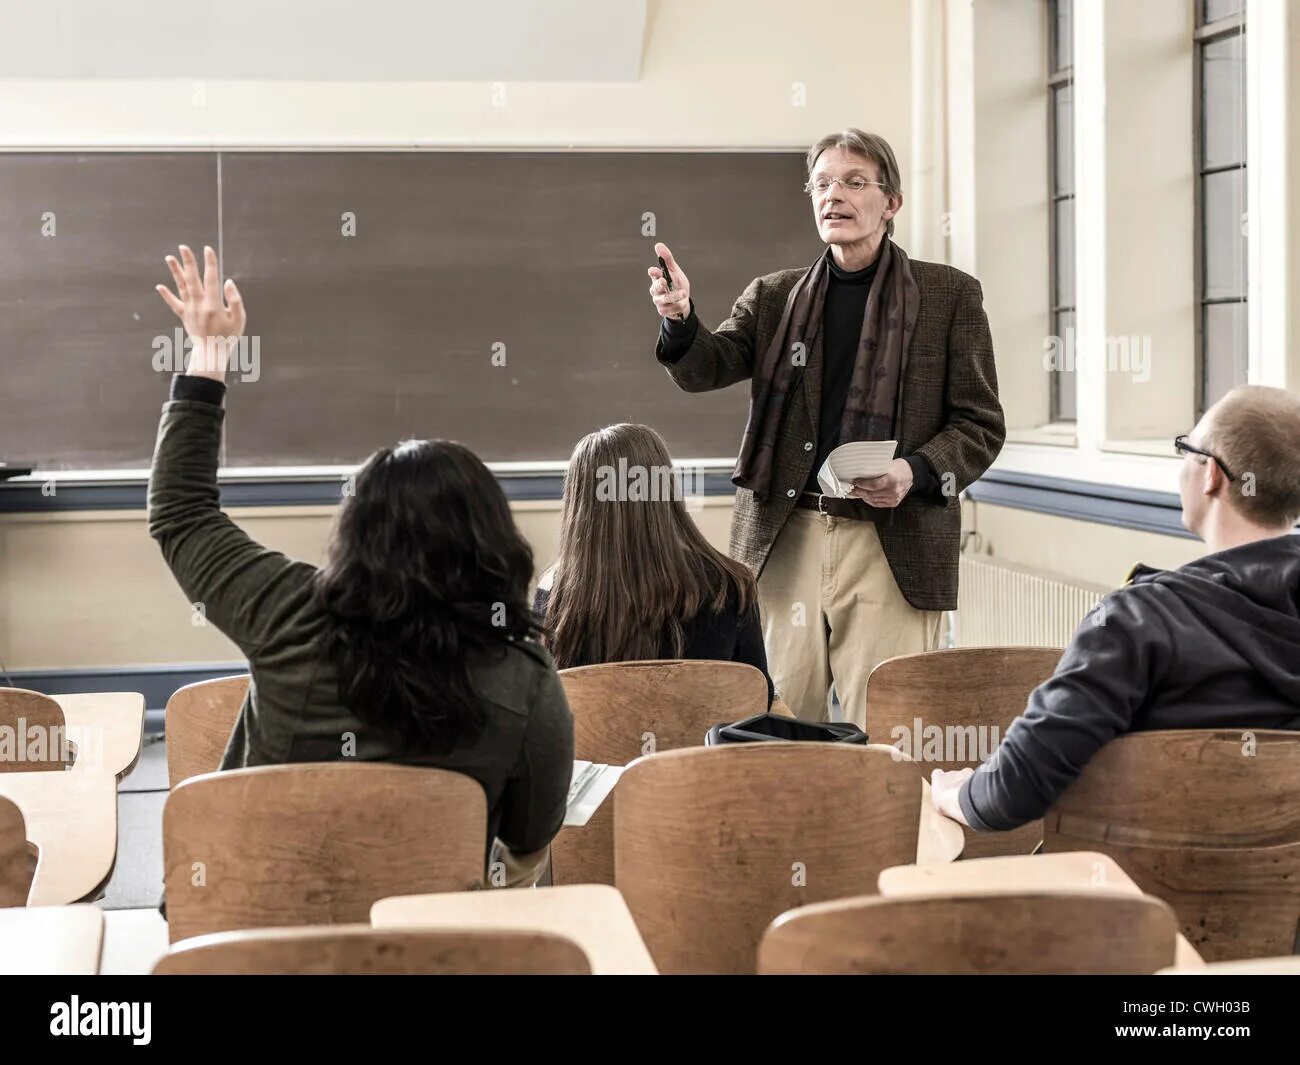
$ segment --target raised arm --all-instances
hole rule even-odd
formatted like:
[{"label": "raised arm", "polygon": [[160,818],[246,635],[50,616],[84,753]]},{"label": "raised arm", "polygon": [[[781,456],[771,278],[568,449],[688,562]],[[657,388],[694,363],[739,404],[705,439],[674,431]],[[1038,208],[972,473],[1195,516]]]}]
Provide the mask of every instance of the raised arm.
[{"label": "raised arm", "polygon": [[655,245],[657,254],[664,259],[672,285],[671,291],[663,271],[657,266],[649,267],[651,299],[661,315],[660,335],[656,347],[656,357],[680,388],[689,392],[702,392],[726,387],[752,378],[756,336],[756,311],[758,299],[758,280],[753,281],[736,301],[730,317],[713,332],[701,326],[690,298],[690,282],[665,244]]},{"label": "raised arm", "polygon": [[171,400],[164,406],[153,459],[149,487],[149,530],[196,614],[230,638],[250,659],[278,629],[285,617],[308,592],[314,567],[260,546],[221,512],[217,473],[223,421],[224,375],[231,345],[244,333],[245,311],[234,281],[226,281],[223,298],[214,250],[205,248],[205,276],[201,279],[193,252],[182,246],[179,260],[169,255],[166,260],[177,286],[176,295],[160,284],[159,293],[183,323],[194,344],[187,371],[173,380]]}]

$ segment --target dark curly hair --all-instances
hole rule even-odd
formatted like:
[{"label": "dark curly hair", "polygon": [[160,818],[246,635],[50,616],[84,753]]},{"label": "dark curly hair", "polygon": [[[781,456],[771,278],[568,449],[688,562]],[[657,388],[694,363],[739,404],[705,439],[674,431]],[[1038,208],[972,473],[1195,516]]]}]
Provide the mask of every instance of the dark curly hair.
[{"label": "dark curly hair", "polygon": [[479,458],[461,444],[436,440],[408,442],[375,452],[355,477],[355,492],[343,503],[326,564],[316,576],[315,595],[326,616],[326,645],[337,670],[340,701],[364,722],[394,732],[407,747],[441,754],[481,733],[487,713],[469,678],[468,659],[475,652],[504,651],[511,640],[534,638],[540,630],[526,599],[533,568],[532,551],[516,527],[500,484]]}]

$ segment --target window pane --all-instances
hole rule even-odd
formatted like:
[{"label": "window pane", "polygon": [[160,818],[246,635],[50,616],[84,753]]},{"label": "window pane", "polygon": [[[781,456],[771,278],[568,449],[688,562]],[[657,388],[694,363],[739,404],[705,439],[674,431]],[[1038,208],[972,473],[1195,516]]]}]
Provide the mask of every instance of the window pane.
[{"label": "window pane", "polygon": [[[1072,370],[1053,371],[1051,376],[1054,401],[1055,421],[1077,421],[1077,371]],[[1056,336],[1061,340],[1064,352],[1077,354],[1077,338],[1074,334],[1075,311],[1061,311],[1056,316]]]},{"label": "window pane", "polygon": [[1075,299],[1075,251],[1074,228],[1074,202],[1072,198],[1058,201],[1055,206],[1055,255],[1056,282],[1055,301],[1057,306],[1073,306]]},{"label": "window pane", "polygon": [[1203,309],[1203,364],[1204,404],[1206,408],[1218,400],[1232,388],[1247,382],[1247,304],[1243,302],[1206,305]]},{"label": "window pane", "polygon": [[1247,242],[1245,234],[1246,189],[1244,168],[1205,175],[1202,181],[1204,221],[1203,246],[1203,297],[1208,299],[1229,298],[1242,298],[1246,297]]},{"label": "window pane", "polygon": [[1203,45],[1202,60],[1203,167],[1213,167],[1245,162],[1245,70],[1244,37],[1238,33]]},{"label": "window pane", "polygon": [[1202,24],[1208,23],[1218,19],[1232,16],[1244,12],[1245,0],[1203,0],[1202,9]]},{"label": "window pane", "polygon": [[1074,187],[1073,174],[1073,130],[1072,85],[1066,84],[1054,89],[1055,117],[1054,135],[1055,139],[1055,170],[1056,190],[1057,194],[1073,192]]},{"label": "window pane", "polygon": [[1053,61],[1053,72],[1069,69],[1072,65],[1072,0],[1056,0],[1052,5],[1051,16],[1053,20],[1050,29],[1054,36],[1054,46],[1051,50]]}]

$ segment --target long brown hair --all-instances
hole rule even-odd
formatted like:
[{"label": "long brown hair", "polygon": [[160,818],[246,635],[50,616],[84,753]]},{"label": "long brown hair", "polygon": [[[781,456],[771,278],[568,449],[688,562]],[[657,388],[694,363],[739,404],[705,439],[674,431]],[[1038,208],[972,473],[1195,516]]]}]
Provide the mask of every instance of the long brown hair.
[{"label": "long brown hair", "polygon": [[671,459],[662,437],[648,426],[623,423],[588,434],[574,449],[565,479],[559,549],[545,613],[548,643],[557,666],[681,656],[685,647],[684,625],[703,611],[721,612],[731,598],[742,615],[756,602],[756,583],[748,568],[711,547],[687,512],[679,482],[673,475]]}]

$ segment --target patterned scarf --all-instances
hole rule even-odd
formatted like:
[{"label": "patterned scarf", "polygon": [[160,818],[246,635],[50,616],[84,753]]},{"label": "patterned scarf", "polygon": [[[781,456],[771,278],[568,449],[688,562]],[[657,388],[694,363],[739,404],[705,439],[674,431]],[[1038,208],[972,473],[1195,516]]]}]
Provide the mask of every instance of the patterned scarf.
[{"label": "patterned scarf", "polygon": [[[907,255],[886,236],[882,244],[876,274],[868,296],[849,393],[846,398],[839,442],[892,439],[902,366],[915,328],[920,293],[911,273]],[[774,458],[789,396],[803,376],[795,371],[803,367],[821,322],[826,291],[829,283],[829,247],[798,281],[788,295],[776,334],[756,367],[753,379],[749,417],[732,479],[734,484],[751,490],[761,499],[767,499],[771,486]]]}]

